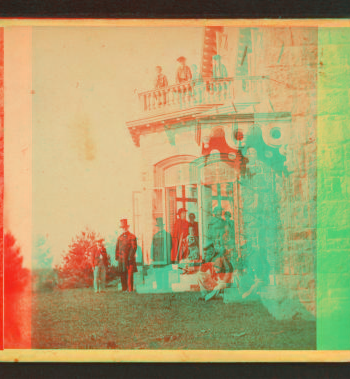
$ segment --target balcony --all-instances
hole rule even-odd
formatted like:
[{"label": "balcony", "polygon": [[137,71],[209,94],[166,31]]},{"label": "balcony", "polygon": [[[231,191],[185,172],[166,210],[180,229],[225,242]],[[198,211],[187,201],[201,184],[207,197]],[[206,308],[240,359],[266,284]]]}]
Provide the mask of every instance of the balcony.
[{"label": "balcony", "polygon": [[260,103],[262,97],[265,91],[265,84],[267,77],[258,76],[256,77],[242,77],[215,79],[210,79],[206,81],[194,81],[173,85],[166,88],[140,92],[138,93],[140,110],[141,114],[145,117],[163,113],[184,110],[204,106],[207,108],[211,106],[223,105],[228,103],[236,106],[243,105],[254,105]]}]

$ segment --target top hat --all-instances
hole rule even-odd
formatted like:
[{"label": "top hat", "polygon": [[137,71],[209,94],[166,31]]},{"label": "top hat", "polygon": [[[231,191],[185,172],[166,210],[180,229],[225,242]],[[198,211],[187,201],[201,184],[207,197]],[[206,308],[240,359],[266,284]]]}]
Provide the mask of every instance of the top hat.
[{"label": "top hat", "polygon": [[177,213],[179,216],[182,212],[186,212],[188,211],[184,208],[180,208]]},{"label": "top hat", "polygon": [[164,226],[163,219],[162,217],[157,217],[156,220],[156,226],[158,227],[162,227]]},{"label": "top hat", "polygon": [[120,222],[120,227],[123,228],[129,227],[127,219],[121,219]]},{"label": "top hat", "polygon": [[184,56],[180,56],[177,60],[178,62],[182,62],[186,61],[186,58]]}]

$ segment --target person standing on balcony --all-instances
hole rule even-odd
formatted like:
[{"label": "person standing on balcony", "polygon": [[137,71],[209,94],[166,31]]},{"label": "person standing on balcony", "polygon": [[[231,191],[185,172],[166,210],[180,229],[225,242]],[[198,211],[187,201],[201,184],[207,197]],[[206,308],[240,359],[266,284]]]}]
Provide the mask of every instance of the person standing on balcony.
[{"label": "person standing on balcony", "polygon": [[226,67],[222,64],[220,55],[214,55],[212,58],[213,66],[213,70],[212,75],[213,73],[213,79],[218,79],[227,78],[227,72]]},{"label": "person standing on balcony", "polygon": [[203,99],[205,88],[205,84],[203,84],[203,78],[201,73],[199,72],[196,64],[192,64],[191,66],[192,72],[193,91],[194,99],[194,104],[201,104],[203,103]]},{"label": "person standing on balcony", "polygon": [[199,72],[196,64],[192,64],[191,66],[192,72],[192,80],[195,81],[202,81],[202,76],[200,72]]},{"label": "person standing on balcony", "polygon": [[156,66],[156,70],[155,87],[156,90],[161,90],[158,92],[156,92],[155,96],[157,101],[159,105],[164,104],[166,104],[166,92],[164,91],[168,86],[168,82],[167,78],[162,72],[162,67],[160,66]]},{"label": "person standing on balcony", "polygon": [[179,84],[191,81],[192,79],[192,73],[190,67],[186,65],[186,58],[182,56],[177,59],[178,63],[179,61],[179,66],[176,73],[176,83]]},{"label": "person standing on balcony", "polygon": [[182,56],[177,59],[178,63],[179,61],[179,66],[176,73],[176,84],[183,84],[188,83],[188,85],[185,85],[180,87],[176,90],[174,91],[178,93],[178,101],[180,105],[180,109],[187,105],[185,103],[193,97],[192,90],[192,86],[189,84],[192,79],[192,73],[190,67],[186,65],[186,58]]},{"label": "person standing on balcony", "polygon": [[167,78],[162,72],[162,67],[160,66],[156,66],[156,74],[155,85],[155,89],[163,89],[168,87],[168,82]]},{"label": "person standing on balcony", "polygon": [[[212,65],[213,67],[212,72],[212,76],[214,80],[223,79],[228,77],[226,67],[222,64],[220,55],[214,55],[212,58]],[[228,89],[227,83],[223,83],[219,81],[211,88],[211,91],[215,91],[219,94],[221,94],[225,89],[225,93]]]},{"label": "person standing on balcony", "polygon": [[129,232],[129,226],[126,218],[120,221],[120,227],[123,232],[119,237],[117,241],[115,253],[115,257],[118,264],[118,272],[120,273],[122,286],[122,291],[126,291],[133,292],[133,276],[134,272],[137,272],[136,260],[135,257],[137,249],[137,241],[136,236]]}]

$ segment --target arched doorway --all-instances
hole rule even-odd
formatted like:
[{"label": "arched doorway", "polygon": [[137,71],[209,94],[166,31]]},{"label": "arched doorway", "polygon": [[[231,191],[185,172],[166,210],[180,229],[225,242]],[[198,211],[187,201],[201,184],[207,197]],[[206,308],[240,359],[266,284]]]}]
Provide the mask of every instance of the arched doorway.
[{"label": "arched doorway", "polygon": [[[155,173],[155,186],[153,190],[153,197],[152,216],[155,221],[158,217],[162,217],[167,231],[171,233],[172,237],[173,246],[172,250],[166,249],[167,255],[163,261],[154,262],[158,264],[169,264],[176,261],[177,252],[176,250],[177,242],[174,234],[175,224],[178,217],[178,213],[181,208],[187,209],[187,220],[189,214],[193,214],[196,220],[198,220],[198,182],[197,177],[193,175],[191,168],[191,164],[197,157],[189,155],[180,155],[178,156],[173,156],[157,163],[154,167]],[[152,233],[156,233],[155,227]]]}]

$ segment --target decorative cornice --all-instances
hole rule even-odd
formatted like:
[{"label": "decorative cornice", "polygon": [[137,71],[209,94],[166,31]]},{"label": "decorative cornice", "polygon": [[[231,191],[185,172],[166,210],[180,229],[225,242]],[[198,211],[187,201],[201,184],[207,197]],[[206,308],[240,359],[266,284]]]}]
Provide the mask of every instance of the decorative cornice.
[{"label": "decorative cornice", "polygon": [[165,125],[169,128],[180,128],[188,125],[193,122],[197,122],[201,124],[243,122],[258,122],[291,121],[291,112],[255,113],[239,113],[223,114],[217,113],[217,107],[210,106],[213,111],[210,115],[206,111],[203,115],[203,109],[207,110],[208,106],[200,106],[189,110],[188,110],[167,115],[163,115],[146,119],[132,121],[127,123],[129,131],[136,146],[140,148],[140,136],[143,135],[155,133],[164,130]]}]

